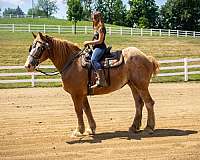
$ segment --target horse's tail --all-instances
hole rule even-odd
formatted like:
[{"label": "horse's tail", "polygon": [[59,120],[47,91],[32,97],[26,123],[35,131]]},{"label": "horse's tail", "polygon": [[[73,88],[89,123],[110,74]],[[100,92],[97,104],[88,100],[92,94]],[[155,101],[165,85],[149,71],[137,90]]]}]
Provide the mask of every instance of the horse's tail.
[{"label": "horse's tail", "polygon": [[148,56],[149,60],[152,62],[153,66],[153,75],[155,75],[160,71],[159,67],[160,69],[160,64],[159,63],[154,57],[150,56]]}]

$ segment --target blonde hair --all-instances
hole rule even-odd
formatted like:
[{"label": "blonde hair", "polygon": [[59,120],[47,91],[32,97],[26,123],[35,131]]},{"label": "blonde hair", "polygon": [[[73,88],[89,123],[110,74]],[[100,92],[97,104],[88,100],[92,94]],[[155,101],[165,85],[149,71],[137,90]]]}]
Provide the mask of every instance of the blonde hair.
[{"label": "blonde hair", "polygon": [[103,16],[102,16],[101,12],[97,11],[96,10],[93,14],[92,12],[92,17],[96,20],[96,24],[93,20],[93,29],[96,30],[101,29],[99,28],[104,28],[105,27],[104,24]]}]

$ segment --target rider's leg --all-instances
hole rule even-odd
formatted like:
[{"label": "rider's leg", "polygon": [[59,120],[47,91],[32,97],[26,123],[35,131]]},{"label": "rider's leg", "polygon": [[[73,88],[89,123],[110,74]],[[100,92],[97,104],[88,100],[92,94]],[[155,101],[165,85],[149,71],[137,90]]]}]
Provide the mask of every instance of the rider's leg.
[{"label": "rider's leg", "polygon": [[97,76],[96,84],[91,87],[92,88],[94,88],[98,86],[104,87],[108,85],[107,84],[105,78],[104,72],[103,72],[101,64],[99,62],[103,55],[105,51],[105,48],[95,48],[92,55],[91,60],[92,65],[96,72]]}]

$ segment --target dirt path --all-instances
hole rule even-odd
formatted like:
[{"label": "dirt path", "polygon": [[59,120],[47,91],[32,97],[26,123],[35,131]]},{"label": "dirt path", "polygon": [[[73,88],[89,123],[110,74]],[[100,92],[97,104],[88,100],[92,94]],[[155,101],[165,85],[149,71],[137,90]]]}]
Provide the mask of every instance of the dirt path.
[{"label": "dirt path", "polygon": [[[134,103],[130,90],[127,86],[118,91],[108,95],[88,97],[89,99],[97,126],[97,133],[94,137],[86,136],[79,138],[71,138],[70,135],[76,124],[76,118],[71,97],[61,88],[37,88],[0,90],[0,159],[31,159],[35,160],[42,159],[65,159],[69,160],[74,159],[102,160],[107,159],[113,160],[142,159],[164,159],[193,160],[200,159],[200,83],[182,83],[178,84],[151,84],[150,89],[152,96],[156,102],[155,108],[156,118],[156,127],[157,129],[153,135],[148,135],[143,132],[130,136],[127,131],[132,122],[133,116],[135,112]],[[143,116],[143,123],[142,128],[144,128],[146,123],[146,110],[144,107]]]}]

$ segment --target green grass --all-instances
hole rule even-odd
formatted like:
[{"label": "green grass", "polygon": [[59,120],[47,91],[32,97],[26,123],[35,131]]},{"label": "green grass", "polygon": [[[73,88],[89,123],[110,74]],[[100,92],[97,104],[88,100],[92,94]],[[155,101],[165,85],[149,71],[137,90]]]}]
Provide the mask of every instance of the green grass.
[{"label": "green grass", "polygon": [[[133,46],[138,48],[148,55],[154,56],[157,60],[176,59],[188,57],[189,58],[193,58],[200,57],[200,43],[199,39],[182,37],[176,38],[178,37],[172,37],[146,36],[142,37],[138,36],[133,36],[107,35],[106,40],[107,45],[112,45],[113,49],[111,50],[115,50],[122,49],[128,47]],[[13,65],[24,65],[25,62],[28,55],[28,51],[29,47],[33,40],[32,34],[27,32],[0,32],[0,66]],[[90,40],[93,34],[77,34],[75,35],[70,33],[66,34],[48,33],[48,35],[71,41],[78,44],[82,49],[84,40]],[[184,80],[184,76],[175,76],[173,77],[159,77],[153,78],[153,82],[175,82]],[[0,84],[0,88],[26,87],[31,86],[31,84],[7,84],[9,85]],[[61,86],[61,83],[40,83],[36,86]],[[189,77],[191,81],[200,81],[200,75],[190,75]],[[52,64],[49,60],[42,64]],[[8,72],[18,72],[18,70],[12,70]],[[6,77],[6,79],[14,79],[14,77]],[[15,77],[15,79],[22,78],[24,77]],[[176,70],[172,71],[176,73]],[[0,71],[5,73],[6,71]],[[171,64],[174,65],[179,65],[177,64]],[[0,77],[2,79],[4,77]],[[200,64],[199,63],[194,64]],[[164,64],[161,65],[164,66]]]},{"label": "green grass", "polygon": [[[44,25],[42,24],[55,25],[64,25],[62,26],[69,25],[73,25],[75,24],[71,21],[64,20],[60,19],[56,19],[52,18],[53,19],[43,18],[1,18],[0,20],[0,24],[40,24]],[[81,21],[77,23],[77,25],[82,26],[88,26],[92,25],[92,22],[85,21]]]}]

